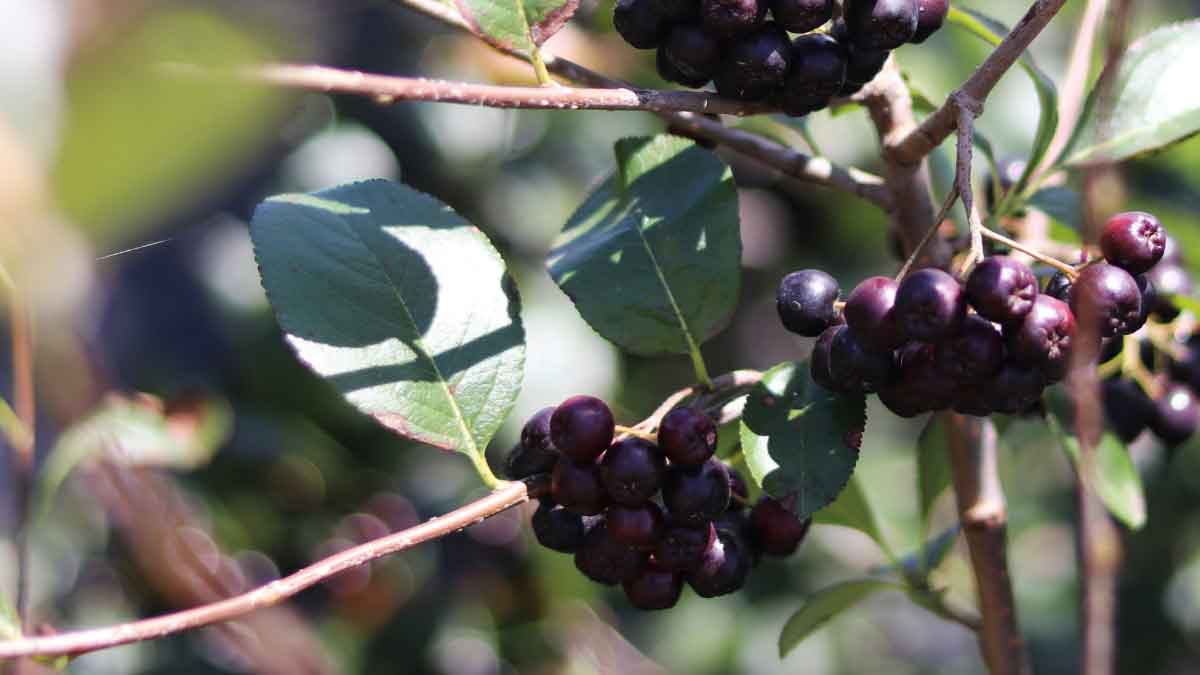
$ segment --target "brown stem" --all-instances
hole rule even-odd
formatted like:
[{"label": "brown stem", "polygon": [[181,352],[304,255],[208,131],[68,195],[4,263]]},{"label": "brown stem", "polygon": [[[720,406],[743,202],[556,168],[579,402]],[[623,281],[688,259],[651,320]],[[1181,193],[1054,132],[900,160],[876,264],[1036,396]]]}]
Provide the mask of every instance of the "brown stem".
[{"label": "brown stem", "polygon": [[340,573],[378,558],[408,549],[421,543],[451,534],[522,503],[543,493],[547,487],[543,477],[529,482],[509,482],[482,498],[423,524],[347,549],[255,590],[210,604],[157,617],[114,626],[42,637],[27,637],[0,643],[0,659],[33,656],[77,655],[125,644],[161,637],[237,618],[264,608],[276,605],[305,589]]},{"label": "brown stem", "polygon": [[942,414],[946,429],[957,506],[975,574],[982,624],[979,636],[983,657],[992,675],[1021,675],[1030,672],[1023,640],[1019,631],[1015,604],[1007,562],[1006,537],[1006,503],[997,473],[997,434],[990,419],[966,416],[950,412]]}]

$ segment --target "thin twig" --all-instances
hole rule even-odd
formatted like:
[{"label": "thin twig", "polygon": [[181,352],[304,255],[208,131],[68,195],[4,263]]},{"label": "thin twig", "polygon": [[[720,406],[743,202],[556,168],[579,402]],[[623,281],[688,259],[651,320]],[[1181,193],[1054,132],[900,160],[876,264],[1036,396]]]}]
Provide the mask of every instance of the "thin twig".
[{"label": "thin twig", "polygon": [[957,182],[951,189],[939,212],[928,229],[894,278],[898,282],[905,278],[925,248],[938,232],[942,224],[957,201],[959,194]]},{"label": "thin twig", "polygon": [[1078,268],[1033,249],[1020,242],[988,228],[980,226],[979,232],[984,237],[998,242],[1023,253],[1038,261],[1066,274],[1069,278],[1074,279],[1078,273]]},{"label": "thin twig", "polygon": [[965,93],[959,92],[955,94],[957,111],[956,170],[955,183],[966,213],[970,235],[970,247],[968,256],[964,259],[958,274],[964,277],[974,264],[984,257],[983,238],[983,224],[975,203],[972,178],[972,168],[974,144],[974,120],[983,111],[979,101],[972,99]]},{"label": "thin twig", "polygon": [[148,619],[107,627],[42,637],[28,637],[0,643],[0,660],[28,656],[78,655],[98,650],[169,635],[233,619],[278,604],[304,590],[335,575],[373,560],[461,530],[542,494],[546,490],[545,477],[527,482],[509,482],[482,498],[435,519],[390,535],[364,543],[331,556],[287,576],[251,591],[207,605]]}]

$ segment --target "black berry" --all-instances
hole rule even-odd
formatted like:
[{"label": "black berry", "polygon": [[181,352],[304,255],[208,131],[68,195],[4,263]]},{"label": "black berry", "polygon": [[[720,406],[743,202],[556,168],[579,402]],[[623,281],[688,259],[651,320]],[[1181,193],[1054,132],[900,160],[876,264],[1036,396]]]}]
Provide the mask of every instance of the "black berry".
[{"label": "black berry", "polygon": [[838,327],[842,329],[835,335],[830,347],[829,364],[830,377],[842,390],[868,393],[876,391],[890,381],[894,373],[894,358],[892,352],[882,352],[869,349],[853,330],[846,327]]},{"label": "black berry", "polygon": [[646,565],[632,578],[623,583],[623,590],[631,605],[641,610],[660,610],[672,608],[677,602],[681,594],[683,583],[682,574],[655,565],[652,561]]},{"label": "black berry", "polygon": [[1157,290],[1153,283],[1147,275],[1141,274],[1134,277],[1139,292],[1140,304],[1140,310],[1137,318],[1128,328],[1128,333],[1135,332],[1145,325],[1154,309],[1158,305],[1159,301]]},{"label": "black berry", "polygon": [[1069,302],[1073,283],[1067,275],[1061,272],[1056,272],[1047,281],[1044,293],[1064,302]]},{"label": "black berry", "polygon": [[1126,443],[1131,442],[1139,436],[1153,421],[1157,412],[1155,403],[1147,396],[1135,381],[1119,378],[1104,381],[1101,391],[1105,416],[1113,432]]},{"label": "black berry", "polygon": [[954,277],[939,269],[927,268],[911,273],[899,286],[895,303],[897,320],[902,330],[909,338],[929,342],[936,342],[958,331],[966,315],[966,299],[962,287]]},{"label": "black berry", "polygon": [[575,565],[586,577],[600,584],[612,586],[634,578],[640,570],[646,559],[646,555],[613,539],[609,533],[606,523],[601,522],[596,524],[588,530],[581,545],[575,555]]},{"label": "black berry", "polygon": [[1038,282],[1032,271],[1022,263],[1006,256],[991,256],[979,263],[968,277],[965,288],[968,301],[982,317],[998,323],[1006,324],[1021,320],[1032,308],[1033,302],[1038,293]]},{"label": "black berry", "polygon": [[1155,304],[1151,309],[1152,314],[1159,320],[1166,322],[1173,321],[1181,312],[1180,308],[1170,299],[1172,295],[1190,295],[1192,291],[1192,283],[1190,275],[1179,261],[1167,261],[1165,255],[1163,260],[1145,275],[1154,286],[1156,290]]},{"label": "black berry", "polygon": [[662,451],[673,464],[692,466],[699,466],[712,457],[716,449],[718,437],[716,425],[710,417],[697,409],[684,407],[672,410],[661,421],[658,431],[658,442]]},{"label": "black berry", "polygon": [[727,511],[734,512],[740,512],[746,508],[749,498],[749,489],[747,484],[741,473],[732,467],[727,466],[726,468],[729,478],[731,497]]},{"label": "black berry", "polygon": [[653,5],[668,22],[678,23],[698,19],[700,11],[700,0],[652,0]]},{"label": "black berry", "polygon": [[781,322],[790,331],[806,337],[817,337],[827,328],[837,322],[837,312],[833,304],[840,295],[840,288],[834,278],[823,271],[812,269],[807,269],[788,274],[781,281],[777,290],[776,305]]},{"label": "black berry", "polygon": [[774,498],[763,496],[751,511],[750,520],[751,530],[754,543],[764,554],[772,556],[788,556],[795,552],[807,533],[811,524],[811,519],[801,520],[782,503]]},{"label": "black berry", "polygon": [[790,50],[790,42],[786,32],[775,23],[767,23],[729,44],[714,76],[715,87],[721,95],[743,100],[754,101],[765,99],[783,85],[788,69]]},{"label": "black berry", "polygon": [[1172,447],[1181,444],[1193,435],[1200,426],[1200,406],[1197,402],[1195,393],[1187,386],[1180,384],[1172,384],[1167,386],[1155,401],[1155,414],[1151,421],[1150,428],[1165,444]]},{"label": "black berry", "polygon": [[658,544],[662,536],[665,525],[662,510],[652,502],[646,502],[638,506],[628,506],[616,505],[610,506],[606,512],[606,522],[610,536],[617,541],[642,551],[653,551]]},{"label": "black berry", "polygon": [[1004,343],[1001,334],[992,323],[978,316],[969,316],[964,322],[959,333],[945,339],[937,345],[935,361],[939,369],[950,377],[961,382],[978,382],[991,377],[999,372],[1004,360]]},{"label": "black berry", "polygon": [[659,448],[648,441],[637,438],[628,438],[616,442],[606,451],[600,463],[600,476],[609,497],[616,503],[633,506],[641,504],[652,497],[659,490],[666,468],[666,462]]},{"label": "black berry", "polygon": [[569,398],[557,407],[551,416],[550,431],[552,443],[564,454],[578,460],[594,460],[607,449],[612,440],[615,424],[612,412],[605,402],[595,397],[580,395]]},{"label": "black berry", "polygon": [[889,352],[899,347],[905,341],[898,326],[894,309],[898,284],[890,277],[876,276],[865,279],[852,292],[848,298],[843,312],[847,326],[862,340],[865,347],[874,351]]},{"label": "black berry", "polygon": [[551,473],[560,455],[550,440],[549,429],[549,421],[554,408],[548,407],[539,411],[527,421],[522,430],[520,443],[510,452],[506,462],[506,475],[511,479],[517,480],[541,473]]},{"label": "black berry", "polygon": [[750,571],[751,563],[750,554],[746,542],[734,534],[727,531],[718,531],[708,548],[704,552],[699,567],[689,574],[687,578],[688,583],[699,596],[708,598],[729,594],[742,588]]},{"label": "black berry", "polygon": [[538,542],[543,546],[552,550],[567,553],[574,553],[582,543],[585,531],[583,517],[547,500],[542,500],[532,518],[532,528]]},{"label": "black berry", "polygon": [[830,358],[832,343],[840,331],[844,330],[846,326],[834,326],[825,330],[815,342],[810,358],[810,371],[812,380],[830,392],[842,391],[842,387],[833,380],[830,368]]},{"label": "black berry", "polygon": [[1103,255],[1109,263],[1121,268],[1134,275],[1149,271],[1163,258],[1166,246],[1166,231],[1154,215],[1142,212],[1129,212],[1119,214],[1109,219],[1104,227],[1100,242]]},{"label": "black berry", "polygon": [[701,0],[701,20],[705,30],[715,37],[727,39],[750,34],[763,23],[767,8],[767,0]]},{"label": "black berry", "polygon": [[654,558],[657,564],[667,569],[686,572],[695,569],[700,565],[704,552],[708,549],[716,534],[714,525],[710,522],[698,527],[690,527],[682,525],[671,525],[664,532],[654,553]]},{"label": "black berry", "polygon": [[1013,364],[1006,364],[984,390],[987,396],[986,405],[994,411],[1005,414],[1016,414],[1027,410],[1040,399],[1046,386],[1046,378],[1036,369],[1026,368]]},{"label": "black berry", "polygon": [[714,460],[710,460],[698,467],[691,467],[676,465],[669,467],[662,489],[662,498],[673,520],[681,524],[697,527],[715,518],[728,508],[730,497],[730,487],[728,475],[723,464]]},{"label": "black berry", "polygon": [[807,33],[823,25],[832,18],[834,7],[834,0],[771,0],[769,4],[773,19],[789,32],[796,33]]},{"label": "black berry", "polygon": [[1080,273],[1072,287],[1070,306],[1078,320],[1089,326],[1095,326],[1101,337],[1111,337],[1118,334],[1129,334],[1138,324],[1141,313],[1141,294],[1136,282],[1128,272],[1112,265],[1100,263],[1089,266]]},{"label": "black berry", "polygon": [[845,7],[845,19],[848,31],[855,45],[863,49],[876,50],[895,49],[913,38],[917,30],[919,14],[916,0],[847,0]]},{"label": "black berry", "polygon": [[551,493],[555,502],[574,512],[586,515],[599,514],[607,504],[608,500],[600,475],[599,466],[593,462],[581,462],[564,457],[555,465],[551,482]]},{"label": "black berry", "polygon": [[658,65],[659,73],[664,79],[695,88],[701,87],[711,80],[720,59],[719,42],[706,33],[697,25],[678,25],[672,29],[658,49]]},{"label": "black berry", "polygon": [[831,99],[840,92],[845,83],[847,70],[847,52],[836,39],[821,33],[809,33],[798,37],[793,41],[790,54],[790,67],[779,97],[779,103],[786,114],[793,116],[802,116],[826,107]]},{"label": "black berry", "polygon": [[628,44],[639,49],[650,49],[658,46],[667,26],[663,16],[659,12],[652,0],[619,0],[614,8],[613,23],[616,30]]},{"label": "black berry", "polygon": [[1069,307],[1061,301],[1042,293],[1035,299],[1033,309],[1019,325],[1014,325],[1011,331],[1006,334],[1010,354],[1018,364],[1041,370],[1049,382],[1063,379],[1070,368],[1070,358],[1075,344],[1077,331],[1075,318]]},{"label": "black berry", "polygon": [[922,43],[941,28],[949,11],[950,0],[917,0],[918,10],[918,22],[916,32],[909,42],[915,44]]}]

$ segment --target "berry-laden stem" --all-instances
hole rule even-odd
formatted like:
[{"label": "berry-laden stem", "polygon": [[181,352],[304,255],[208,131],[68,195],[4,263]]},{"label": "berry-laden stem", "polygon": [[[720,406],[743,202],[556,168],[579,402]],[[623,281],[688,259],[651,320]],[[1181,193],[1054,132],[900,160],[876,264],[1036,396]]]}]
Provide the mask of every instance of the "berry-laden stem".
[{"label": "berry-laden stem", "polygon": [[1070,279],[1074,280],[1078,274],[1077,268],[1033,249],[1020,242],[1008,237],[989,228],[981,226],[979,230],[982,237],[996,241],[1022,253],[1067,275]]},{"label": "berry-laden stem", "polygon": [[616,435],[623,437],[632,437],[651,442],[657,442],[657,435],[644,431],[636,427],[631,427],[620,425],[616,425],[614,429]]},{"label": "berry-laden stem", "polygon": [[35,656],[75,656],[125,644],[158,638],[238,618],[264,608],[276,605],[310,587],[340,573],[371,561],[459,531],[545,493],[548,487],[543,475],[524,482],[505,482],[488,495],[442,516],[413,527],[375,539],[325,558],[292,574],[248,592],[206,605],[149,619],[106,627],[41,637],[29,637],[0,642],[0,659]]}]

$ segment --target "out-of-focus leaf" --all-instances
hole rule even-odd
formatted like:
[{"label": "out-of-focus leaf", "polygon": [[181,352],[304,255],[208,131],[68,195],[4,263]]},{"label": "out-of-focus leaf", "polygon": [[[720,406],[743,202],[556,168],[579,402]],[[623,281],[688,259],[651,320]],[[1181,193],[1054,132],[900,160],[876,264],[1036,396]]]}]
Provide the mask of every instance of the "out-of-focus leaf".
[{"label": "out-of-focus leaf", "polygon": [[0,590],[0,639],[9,640],[16,639],[22,636],[21,623],[14,605],[6,593]]},{"label": "out-of-focus leaf", "polygon": [[785,362],[764,373],[763,380],[750,392],[744,412],[740,433],[745,457],[753,478],[767,493],[777,498],[794,498],[794,511],[798,517],[806,518],[835,501],[849,482],[857,461],[866,420],[865,401],[861,395],[833,395],[812,381],[807,363]]},{"label": "out-of-focus leaf", "polygon": [[1190,312],[1200,318],[1200,299],[1189,296],[1176,294],[1169,296],[1169,300],[1178,307],[1183,310]]},{"label": "out-of-focus leaf", "polygon": [[1196,64],[1200,62],[1200,20],[1191,20],[1162,27],[1140,38],[1122,53],[1116,72],[1106,72],[1100,86],[1090,93],[1072,140],[1064,154],[1064,163],[1073,166],[1120,161],[1165,148],[1200,132],[1200,89],[1196,85]]},{"label": "out-of-focus leaf", "polygon": [[455,0],[456,5],[474,32],[490,43],[506,49],[518,49],[528,51],[542,44],[564,26],[571,18],[579,7],[579,0]]},{"label": "out-of-focus leaf", "polygon": [[1028,204],[1048,215],[1056,221],[1076,232],[1081,231],[1082,203],[1079,193],[1067,187],[1055,186],[1040,189],[1029,198]]},{"label": "out-of-focus leaf", "polygon": [[[1132,529],[1140,529],[1146,522],[1146,504],[1141,478],[1125,445],[1112,432],[1106,432],[1092,453],[1092,461],[1084,466],[1083,481],[1116,518]],[[1076,437],[1066,432],[1053,414],[1049,414],[1046,419],[1051,430],[1078,470],[1081,465],[1080,446]]]},{"label": "out-of-focus leaf", "polygon": [[549,273],[577,307],[585,320],[601,335],[626,350],[639,355],[690,354],[697,360],[701,343],[724,327],[735,307],[738,295],[741,249],[737,194],[729,168],[710,152],[676,136],[662,135],[656,137],[623,139],[616,144],[617,172],[596,189],[569,220],[548,259]]},{"label": "out-of-focus leaf", "polygon": [[846,487],[838,496],[834,502],[813,514],[814,523],[826,525],[837,525],[859,530],[884,547],[886,547],[876,516],[867,499],[859,480],[852,476]]},{"label": "out-of-focus leaf", "polygon": [[516,289],[498,252],[479,230],[432,197],[387,180],[368,180],[309,194],[280,194],[259,205],[252,220],[251,234],[266,293],[288,340],[302,362],[333,385],[352,405],[398,434],[439,448],[465,453],[479,468],[485,468],[484,450],[513,405],[522,384],[525,347]]},{"label": "out-of-focus leaf", "polygon": [[902,557],[893,564],[880,567],[871,573],[884,573],[901,571],[906,577],[925,580],[931,572],[938,567],[952,549],[960,530],[960,526],[956,523],[926,542],[916,551]]},{"label": "out-of-focus leaf", "polygon": [[934,415],[923,430],[918,442],[916,459],[917,463],[918,492],[920,507],[920,515],[923,523],[927,523],[934,503],[950,484],[951,476],[945,430],[939,415]]},{"label": "out-of-focus leaf", "polygon": [[808,637],[841,612],[857,604],[870,595],[878,591],[890,589],[903,590],[904,587],[893,582],[877,579],[858,579],[843,582],[821,589],[809,597],[804,604],[787,622],[782,629],[779,641],[780,657],[784,657]]}]

